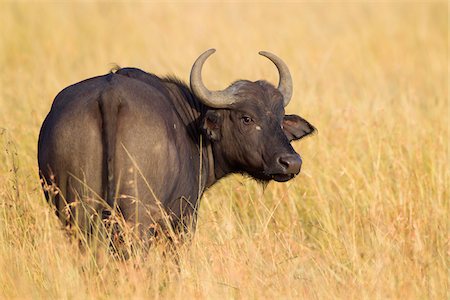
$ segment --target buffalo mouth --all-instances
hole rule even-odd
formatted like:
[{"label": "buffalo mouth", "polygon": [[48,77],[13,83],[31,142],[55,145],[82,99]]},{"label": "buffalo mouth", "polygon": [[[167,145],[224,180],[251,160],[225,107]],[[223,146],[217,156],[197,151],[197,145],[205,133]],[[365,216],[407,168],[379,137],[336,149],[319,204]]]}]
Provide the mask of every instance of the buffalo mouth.
[{"label": "buffalo mouth", "polygon": [[289,180],[294,178],[295,176],[295,174],[271,174],[270,176],[272,180],[274,180],[278,182],[285,182]]},{"label": "buffalo mouth", "polygon": [[282,173],[270,172],[264,171],[266,172],[248,172],[246,173],[255,179],[258,180],[265,182],[273,180],[279,182],[285,182],[290,180],[294,178],[298,174],[292,173]]}]

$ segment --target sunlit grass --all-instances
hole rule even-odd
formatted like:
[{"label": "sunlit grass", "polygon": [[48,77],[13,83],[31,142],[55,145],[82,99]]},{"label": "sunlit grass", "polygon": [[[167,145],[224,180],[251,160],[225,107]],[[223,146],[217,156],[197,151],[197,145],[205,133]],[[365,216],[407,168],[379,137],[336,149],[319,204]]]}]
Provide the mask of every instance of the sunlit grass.
[{"label": "sunlit grass", "polygon": [[[449,154],[448,149],[448,20],[446,4],[260,4],[132,4],[2,4],[0,11],[0,298],[198,298],[343,298],[447,299],[448,295]],[[191,242],[179,248],[176,261],[164,253],[164,245],[155,245],[148,254],[139,254],[124,262],[90,249],[80,251],[78,244],[68,237],[44,199],[38,179],[36,148],[39,129],[55,95],[64,87],[86,78],[106,73],[116,63],[122,66],[135,66],[160,75],[174,74],[187,81],[192,63],[200,53],[213,46],[218,51],[205,66],[204,80],[211,89],[221,89],[237,78],[277,80],[276,68],[256,53],[260,50],[268,50],[282,57],[289,65],[295,81],[294,97],[287,111],[302,115],[319,129],[319,134],[295,144],[304,161],[301,176],[285,184],[271,183],[264,189],[250,179],[232,176],[220,182],[204,195],[200,208],[198,228]]]}]

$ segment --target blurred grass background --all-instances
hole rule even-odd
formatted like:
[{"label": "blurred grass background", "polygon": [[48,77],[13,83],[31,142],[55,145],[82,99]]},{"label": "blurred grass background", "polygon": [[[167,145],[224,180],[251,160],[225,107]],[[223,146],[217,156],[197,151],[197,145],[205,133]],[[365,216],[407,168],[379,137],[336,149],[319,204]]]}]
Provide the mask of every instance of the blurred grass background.
[{"label": "blurred grass background", "polygon": [[[448,7],[446,2],[422,3],[216,3],[70,3],[0,2],[0,298],[55,298],[59,299],[114,298],[189,298],[362,299],[448,299],[449,238]],[[220,89],[237,79],[263,79],[276,83],[278,79],[275,67],[256,53],[266,49],[282,57],[290,67],[294,80],[294,96],[287,110],[301,115],[317,127],[320,134],[294,144],[304,159],[302,175],[286,184],[272,183],[264,190],[254,181],[234,175],[222,181],[204,195],[200,209],[198,229],[191,243],[179,250],[177,265],[157,248],[146,256],[119,263],[109,257],[99,260],[81,252],[66,236],[43,198],[38,179],[36,147],[39,128],[56,94],[65,87],[81,80],[108,72],[112,65],[133,66],[161,75],[174,74],[187,82],[192,63],[201,52],[212,47],[218,50],[204,67],[204,79],[210,89]]]}]

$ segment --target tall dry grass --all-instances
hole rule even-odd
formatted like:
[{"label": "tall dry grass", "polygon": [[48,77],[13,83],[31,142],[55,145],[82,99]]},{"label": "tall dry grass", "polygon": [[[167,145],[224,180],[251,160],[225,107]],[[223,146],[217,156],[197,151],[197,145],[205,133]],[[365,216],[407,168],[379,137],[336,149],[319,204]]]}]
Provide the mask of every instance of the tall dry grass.
[{"label": "tall dry grass", "polygon": [[[47,298],[51,299],[122,298],[221,298],[402,299],[448,299],[449,242],[448,61],[448,8],[446,3],[296,4],[165,4],[13,3],[1,2],[0,8],[0,298]],[[191,242],[178,249],[178,263],[164,255],[161,245],[146,254],[122,263],[107,256],[100,259],[80,250],[65,234],[43,198],[37,174],[36,146],[39,129],[56,93],[69,84],[107,72],[113,62],[123,66],[136,66],[158,74],[175,74],[186,81],[193,61],[203,50],[214,46],[218,51],[205,67],[205,80],[210,88],[222,88],[237,78],[278,80],[274,66],[256,54],[263,49],[276,53],[288,63],[295,81],[294,98],[287,111],[302,114],[319,129],[319,134],[295,144],[304,161],[302,175],[286,184],[272,183],[264,190],[251,180],[236,175],[221,181],[204,195],[200,208],[198,229]]]}]

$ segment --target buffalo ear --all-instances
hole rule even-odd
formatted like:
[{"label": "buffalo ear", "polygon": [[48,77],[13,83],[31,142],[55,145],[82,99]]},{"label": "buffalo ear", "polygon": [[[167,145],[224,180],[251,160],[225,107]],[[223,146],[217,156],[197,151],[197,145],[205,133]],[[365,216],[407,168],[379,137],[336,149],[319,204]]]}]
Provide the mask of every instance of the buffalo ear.
[{"label": "buffalo ear", "polygon": [[209,139],[213,141],[219,141],[221,136],[220,129],[222,121],[221,115],[217,112],[213,110],[210,110],[206,112],[203,122],[203,126],[202,128]]},{"label": "buffalo ear", "polygon": [[308,121],[296,115],[285,115],[283,121],[283,129],[285,134],[289,141],[296,140],[300,139],[316,131],[315,127],[311,125]]}]

